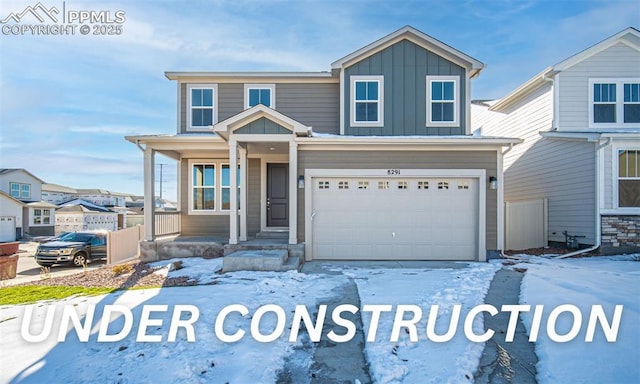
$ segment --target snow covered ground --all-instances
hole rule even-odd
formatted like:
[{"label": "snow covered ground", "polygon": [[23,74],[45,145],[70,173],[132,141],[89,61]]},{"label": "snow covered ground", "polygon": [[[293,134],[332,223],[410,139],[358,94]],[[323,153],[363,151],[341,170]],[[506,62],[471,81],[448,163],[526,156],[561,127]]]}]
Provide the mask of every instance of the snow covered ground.
[{"label": "snow covered ground", "polygon": [[[412,343],[404,329],[396,343],[389,342],[394,316],[385,313],[381,316],[375,341],[366,344],[365,351],[372,378],[381,383],[471,382],[484,345],[468,341],[459,326],[452,340],[440,344],[427,340],[424,331],[430,305],[440,304],[436,333],[445,334],[453,305],[462,304],[461,324],[466,311],[482,302],[499,263],[471,263],[460,268],[425,269],[357,268],[349,267],[337,268],[341,274],[331,275],[294,273],[240,272],[217,275],[221,260],[183,259],[184,268],[176,271],[159,270],[172,276],[186,276],[210,285],[129,291],[94,297],[80,297],[28,306],[8,306],[0,308],[0,382],[66,382],[161,383],[186,382],[273,383],[287,360],[310,368],[314,347],[300,337],[294,343],[288,340],[295,305],[305,305],[311,312],[350,277],[357,283],[361,305],[415,305],[423,309],[422,319],[418,325],[418,343]],[[624,304],[624,312],[617,343],[607,343],[600,332],[591,345],[581,341],[559,344],[540,336],[535,349],[539,357],[538,374],[540,382],[640,382],[638,351],[640,344],[640,303],[637,286],[640,273],[640,262],[629,261],[629,257],[562,260],[535,259],[517,266],[527,268],[520,302],[554,307],[568,302],[582,307],[601,303],[609,314],[614,304]],[[131,333],[119,342],[98,342],[98,319],[106,305],[121,305],[132,310],[134,322]],[[276,304],[284,309],[287,321],[281,337],[269,342],[258,342],[249,334],[256,309],[268,304]],[[88,342],[80,342],[75,332],[69,333],[65,342],[57,342],[61,310],[70,304],[79,314],[86,314],[92,304],[96,306],[94,325]],[[175,342],[167,341],[174,305],[193,305],[199,310],[199,318],[195,325],[195,342],[189,342],[186,329],[179,329]],[[44,327],[46,310],[51,303],[57,309],[52,334],[43,342],[29,343],[21,336],[22,321],[27,307],[34,309],[29,331],[35,335]],[[153,312],[152,319],[163,319],[162,325],[148,327],[147,334],[161,335],[161,342],[136,342],[139,321],[144,306],[168,305],[168,312]],[[244,329],[247,333],[240,341],[229,343],[220,342],[215,329],[216,318],[222,309],[233,304],[242,304],[249,310],[249,314],[230,313],[224,325],[225,333],[230,334]],[[268,312],[259,323],[259,333],[268,334],[276,327],[276,315]],[[110,322],[109,331],[114,334],[125,322],[122,316]],[[363,312],[363,328],[367,330],[372,321],[370,312]],[[483,326],[480,316],[473,324],[474,332],[481,333]],[[302,347],[307,348],[306,354],[295,354]],[[159,269],[170,262],[157,263]],[[189,314],[183,313],[182,320],[188,320]]]},{"label": "snow covered ground", "polygon": [[[537,380],[541,383],[640,383],[640,262],[636,261],[640,255],[555,260],[533,257],[529,258],[529,262],[515,266],[529,269],[524,277],[521,289],[520,304],[543,304],[546,310],[563,304],[571,304],[579,307],[583,315],[582,324],[578,337],[568,343],[558,343],[550,340],[546,331],[541,330],[535,349],[539,359]],[[608,343],[599,327],[592,343],[585,343],[585,335],[589,313],[592,305],[602,305],[609,319],[611,319],[615,305],[624,305],[617,341]],[[568,314],[558,320],[558,333],[564,334],[570,330],[571,316]],[[529,312],[523,315],[523,321],[529,332],[533,314]],[[543,316],[542,324],[546,324],[548,310]]]}]

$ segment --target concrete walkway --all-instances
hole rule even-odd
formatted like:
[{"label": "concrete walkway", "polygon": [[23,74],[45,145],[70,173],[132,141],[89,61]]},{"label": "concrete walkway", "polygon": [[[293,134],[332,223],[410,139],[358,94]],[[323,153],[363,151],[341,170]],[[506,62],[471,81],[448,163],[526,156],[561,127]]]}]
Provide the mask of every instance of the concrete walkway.
[{"label": "concrete walkway", "polygon": [[[486,343],[475,377],[475,383],[482,384],[525,383],[536,383],[536,365],[538,360],[534,350],[535,344],[529,342],[524,324],[519,320],[513,342],[504,341],[510,315],[508,312],[500,312],[495,316],[484,315],[484,325],[486,330],[491,329],[495,331],[493,338]],[[506,304],[519,304],[520,285],[523,277],[523,273],[503,268],[496,273],[492,281],[485,300],[485,304],[490,304],[499,309]]]}]

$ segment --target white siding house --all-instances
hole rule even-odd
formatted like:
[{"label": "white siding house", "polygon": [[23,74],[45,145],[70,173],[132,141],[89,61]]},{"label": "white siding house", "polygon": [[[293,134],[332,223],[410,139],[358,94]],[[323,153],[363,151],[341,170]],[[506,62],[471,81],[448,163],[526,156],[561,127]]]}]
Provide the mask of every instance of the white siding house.
[{"label": "white siding house", "polygon": [[[604,253],[640,248],[640,159],[640,31],[629,28],[543,71],[500,100],[494,103],[474,106],[479,112],[474,126],[481,125],[483,134],[508,136],[521,138],[525,141],[506,153],[503,162],[505,203],[545,201],[544,219],[538,226],[545,231],[546,239],[535,244],[523,242],[534,247],[546,245],[546,241],[565,242],[564,232],[575,237],[585,246],[601,246]],[[521,238],[516,224],[506,228],[506,238]]]},{"label": "white siding house", "polygon": [[0,190],[12,198],[23,203],[23,211],[20,218],[5,212],[7,210],[15,210],[15,204],[9,205],[0,205],[0,217],[14,217],[16,222],[16,236],[19,238],[25,235],[34,236],[49,236],[54,235],[55,206],[42,200],[42,187],[43,181],[25,169],[8,169],[4,168],[0,170]]}]

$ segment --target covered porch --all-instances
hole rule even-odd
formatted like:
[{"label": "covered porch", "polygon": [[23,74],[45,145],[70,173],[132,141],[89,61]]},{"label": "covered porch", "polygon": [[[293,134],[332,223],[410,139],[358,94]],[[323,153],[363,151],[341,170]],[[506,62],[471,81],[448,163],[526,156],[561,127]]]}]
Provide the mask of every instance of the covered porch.
[{"label": "covered porch", "polygon": [[[259,104],[213,126],[210,133],[126,137],[129,141],[136,144],[144,154],[144,206],[145,232],[141,247],[149,259],[191,256],[222,256],[243,245],[246,249],[279,246],[287,249],[298,244],[297,214],[298,210],[298,151],[296,137],[308,135],[311,129],[278,112]],[[156,154],[161,154],[178,161],[177,190],[178,209],[175,213],[156,209]]]}]

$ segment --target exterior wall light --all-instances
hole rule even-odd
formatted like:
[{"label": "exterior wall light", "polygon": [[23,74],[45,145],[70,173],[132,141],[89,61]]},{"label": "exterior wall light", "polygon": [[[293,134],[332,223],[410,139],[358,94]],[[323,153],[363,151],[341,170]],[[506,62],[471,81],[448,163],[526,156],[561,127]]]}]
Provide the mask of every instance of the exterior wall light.
[{"label": "exterior wall light", "polygon": [[490,176],[489,179],[489,188],[493,190],[497,189],[497,178],[493,176]]},{"label": "exterior wall light", "polygon": [[305,184],[305,180],[304,175],[299,175],[298,180],[298,188],[300,189],[304,189]]}]

